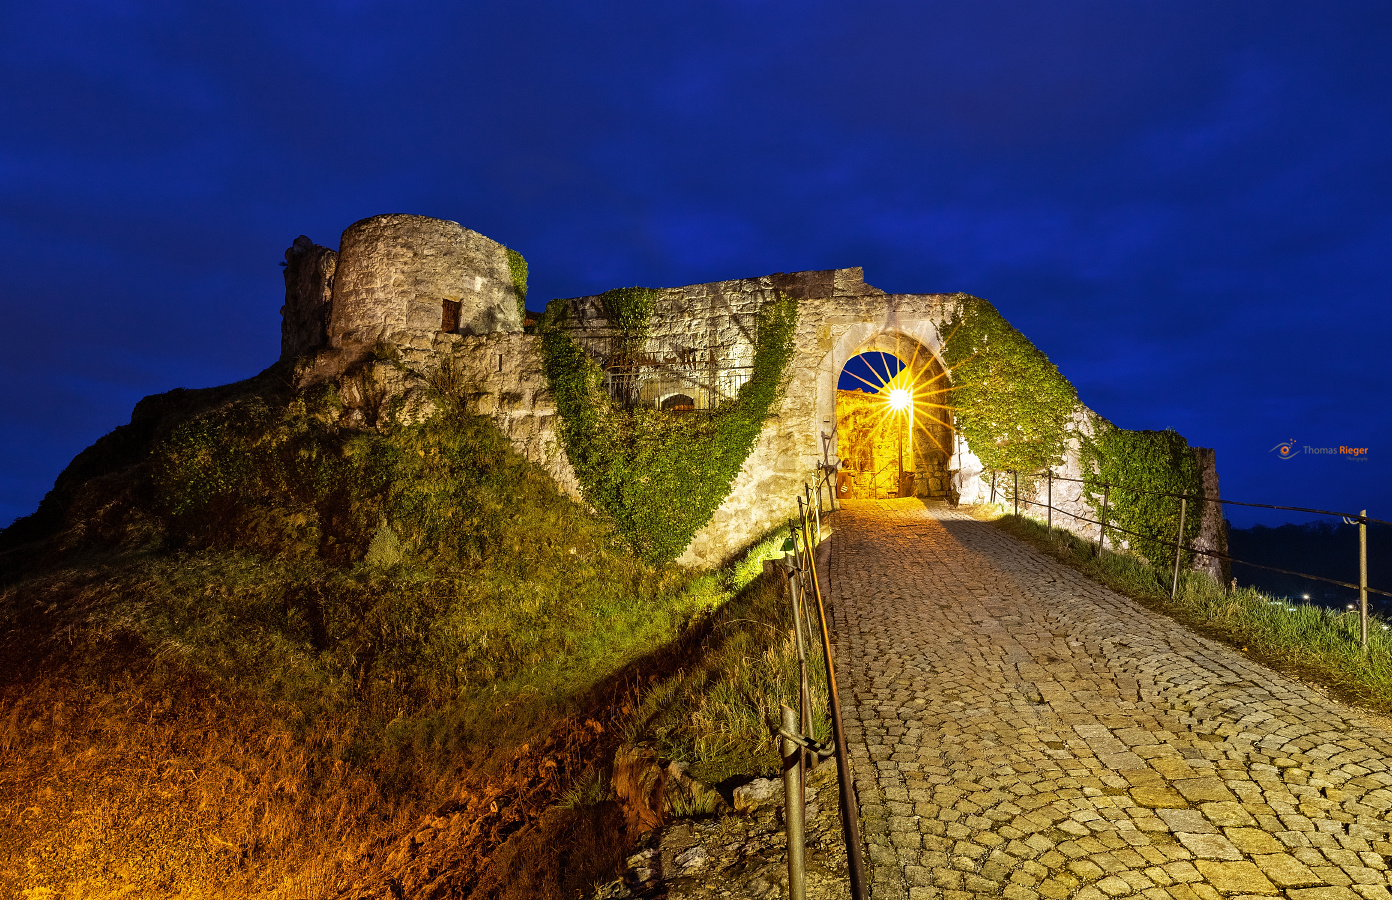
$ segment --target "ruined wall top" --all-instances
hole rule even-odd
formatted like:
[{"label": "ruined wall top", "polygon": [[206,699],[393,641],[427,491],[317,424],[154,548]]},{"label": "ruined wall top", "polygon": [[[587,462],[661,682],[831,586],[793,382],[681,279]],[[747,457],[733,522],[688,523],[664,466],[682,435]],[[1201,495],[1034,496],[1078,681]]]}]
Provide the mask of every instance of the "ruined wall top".
[{"label": "ruined wall top", "polygon": [[390,214],[363,219],[344,230],[339,250],[328,333],[330,347],[351,353],[365,350],[382,341],[398,346],[427,345],[441,330],[467,334],[521,331],[520,298],[511,278],[506,247],[452,221],[414,215]]},{"label": "ruined wall top", "polygon": [[[753,351],[753,327],[760,304],[781,294],[801,301],[822,300],[838,304],[885,297],[885,293],[865,283],[861,267],[773,274],[764,276],[656,289],[657,297],[649,331],[650,339],[717,351],[730,359],[747,359]],[[566,309],[566,327],[578,335],[604,335],[610,328],[601,294],[553,301]]]},{"label": "ruined wall top", "polygon": [[316,244],[305,235],[300,235],[285,252],[284,277],[286,292],[282,313],[282,359],[292,359],[317,352],[326,345],[329,314],[332,304],[332,288],[337,265],[337,252]]}]

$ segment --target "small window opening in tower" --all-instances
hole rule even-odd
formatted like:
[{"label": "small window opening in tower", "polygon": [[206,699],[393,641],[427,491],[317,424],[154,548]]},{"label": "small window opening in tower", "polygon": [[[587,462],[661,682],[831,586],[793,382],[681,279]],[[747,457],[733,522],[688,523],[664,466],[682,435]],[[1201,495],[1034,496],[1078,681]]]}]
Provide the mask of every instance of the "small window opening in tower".
[{"label": "small window opening in tower", "polygon": [[449,333],[457,332],[459,326],[461,301],[445,299],[442,303],[441,331]]}]

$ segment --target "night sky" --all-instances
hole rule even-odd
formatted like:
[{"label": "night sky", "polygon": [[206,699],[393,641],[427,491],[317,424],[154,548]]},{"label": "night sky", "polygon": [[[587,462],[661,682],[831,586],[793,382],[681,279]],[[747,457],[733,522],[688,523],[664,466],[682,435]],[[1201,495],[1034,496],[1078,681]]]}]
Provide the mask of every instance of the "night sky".
[{"label": "night sky", "polygon": [[[1392,519],[1392,376],[1383,351],[1392,331],[1392,3],[1105,2],[1101,3],[282,3],[0,2],[0,310],[4,312],[0,422],[0,525],[31,511],[71,456],[128,418],[137,399],[151,393],[230,382],[256,373],[278,357],[283,251],[299,233],[336,248],[341,230],[367,215],[404,211],[454,220],[523,252],[531,263],[531,305],[631,284],[669,286],[800,270],[863,265],[867,282],[889,292],[967,292],[989,299],[1076,383],[1084,403],[1124,428],[1176,428],[1194,444],[1216,448],[1223,495],[1233,499],[1359,511]],[[1271,452],[1283,443],[1369,448],[1364,461]],[[1309,518],[1230,513],[1236,524]]]}]

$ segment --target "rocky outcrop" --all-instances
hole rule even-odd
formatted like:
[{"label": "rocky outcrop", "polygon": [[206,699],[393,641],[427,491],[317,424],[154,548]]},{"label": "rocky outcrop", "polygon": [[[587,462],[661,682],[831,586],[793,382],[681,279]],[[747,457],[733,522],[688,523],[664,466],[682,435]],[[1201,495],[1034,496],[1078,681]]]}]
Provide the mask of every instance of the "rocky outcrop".
[{"label": "rocky outcrop", "polygon": [[546,470],[564,492],[577,499],[581,496],[577,478],[558,439],[555,403],[544,374],[540,338],[518,332],[471,336],[437,333],[428,349],[404,348],[363,360],[342,370],[343,358],[334,351],[326,351],[299,371],[296,381],[301,389],[325,382],[336,383],[350,423],[362,427],[378,427],[393,423],[415,423],[434,415],[442,402],[466,414],[486,416],[507,436],[514,449]]},{"label": "rocky outcrop", "polygon": [[[786,840],[782,822],[782,782],[777,780],[758,779],[734,791],[734,811],[717,817],[679,819],[648,833],[627,861],[622,877],[596,888],[588,900],[624,900],[665,897],[669,900],[772,900],[787,896]],[[836,765],[825,763],[809,774],[806,793],[806,894],[812,900],[830,900],[849,896],[846,854],[839,817]]]}]

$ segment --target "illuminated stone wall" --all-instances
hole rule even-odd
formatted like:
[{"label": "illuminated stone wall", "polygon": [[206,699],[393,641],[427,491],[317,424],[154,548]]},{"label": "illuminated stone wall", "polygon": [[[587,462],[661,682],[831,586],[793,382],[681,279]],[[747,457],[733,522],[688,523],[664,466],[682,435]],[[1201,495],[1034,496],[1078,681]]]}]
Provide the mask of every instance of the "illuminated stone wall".
[{"label": "illuminated stone wall", "polygon": [[[864,351],[882,349],[906,358],[935,359],[941,345],[940,328],[951,309],[952,295],[891,295],[865,284],[861,268],[851,268],[776,275],[661,289],[648,341],[651,348],[683,346],[708,350],[728,366],[747,366],[753,359],[756,315],[760,305],[781,293],[799,301],[799,318],[787,393],[776,406],[726,500],[705,527],[698,532],[680,562],[700,566],[717,564],[758,536],[785,523],[797,510],[796,499],[808,484],[817,485],[819,465],[838,461],[839,437],[836,433],[837,380],[848,359]],[[600,345],[614,333],[598,295],[553,302],[564,305],[572,334],[583,344]],[[964,482],[975,485],[980,466],[964,445],[957,441],[945,467],[965,469]],[[946,470],[934,466],[934,473],[940,484]]]},{"label": "illuminated stone wall", "polygon": [[[499,423],[518,450],[548,469],[567,493],[579,495],[575,476],[558,443],[554,402],[542,376],[539,338],[522,334],[517,296],[508,267],[506,247],[452,222],[416,216],[388,215],[362,220],[346,229],[338,253],[301,238],[287,255],[284,357],[298,359],[295,381],[302,387],[332,378],[346,378],[350,414],[368,421],[385,393],[401,400],[393,408],[406,417],[430,413],[421,375],[450,359],[478,383],[472,403]],[[753,362],[757,309],[780,294],[799,301],[798,323],[786,394],[775,406],[728,497],[678,560],[692,566],[713,566],[795,515],[805,485],[817,485],[822,467],[849,452],[837,430],[838,380],[847,361],[864,351],[885,351],[933,374],[940,373],[943,333],[959,294],[888,294],[865,283],[859,267],[775,275],[660,289],[645,354],[679,353],[698,372],[709,371],[704,388],[734,395],[740,370]],[[925,431],[944,451],[929,452],[930,440],[915,439],[916,494],[939,498],[955,488],[964,504],[989,500],[991,477],[958,434],[936,425]],[[566,311],[571,335],[598,354],[615,335],[598,295],[551,302]],[[1079,485],[1061,481],[1054,484],[1055,523],[1091,538],[1097,527],[1080,520],[1094,515]],[[1060,474],[1075,477],[1080,473],[1078,436],[1088,427],[1086,410],[1077,412]],[[641,400],[658,405],[679,395],[695,398],[696,414],[706,401],[678,382],[640,391]],[[1206,513],[1201,543],[1219,546],[1222,520]],[[1047,491],[1042,481],[1021,484],[1021,500],[1043,503]],[[1216,490],[1212,453],[1198,456]],[[384,346],[397,360],[375,362],[369,351]],[[996,500],[1013,500],[1005,483],[998,483]],[[441,306],[458,303],[457,326],[451,316]]]},{"label": "illuminated stone wall", "polygon": [[458,304],[456,333],[470,335],[522,331],[518,297],[510,275],[505,246],[454,222],[412,215],[384,215],[361,220],[344,231],[338,256],[328,330],[330,346],[351,357],[361,355],[381,342],[427,350],[442,329],[444,301]]}]

